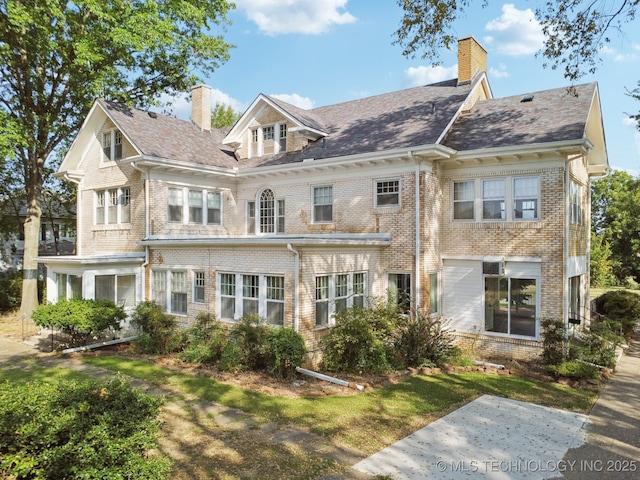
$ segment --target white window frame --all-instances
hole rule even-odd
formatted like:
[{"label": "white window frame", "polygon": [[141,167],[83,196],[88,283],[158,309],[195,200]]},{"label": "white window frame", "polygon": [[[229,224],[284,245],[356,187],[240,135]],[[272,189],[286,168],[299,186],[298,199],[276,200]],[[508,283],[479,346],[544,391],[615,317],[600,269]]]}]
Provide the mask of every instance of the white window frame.
[{"label": "white window frame", "polygon": [[205,303],[206,297],[206,275],[205,271],[199,270],[193,271],[193,294],[192,292],[193,303]]},{"label": "white window frame", "polygon": [[[263,235],[280,234],[285,232],[285,200],[277,197],[272,188],[264,188],[256,195],[256,200],[247,202],[247,234],[253,234],[257,233]],[[267,199],[268,192],[270,192],[270,197]],[[270,206],[265,202],[271,202]]]},{"label": "white window frame", "polygon": [[[103,274],[96,274],[94,277],[94,298],[99,301],[97,284],[99,278],[105,277],[113,280],[113,284],[112,288],[113,292],[113,296],[109,298],[101,298],[104,300],[108,300],[113,302],[117,305],[127,308],[133,308],[137,302],[136,293],[137,275],[133,273],[121,274],[116,274],[107,273]],[[127,286],[124,281],[125,277],[133,281],[132,285]],[[122,289],[128,287],[126,291]],[[131,303],[127,303],[128,300]]]},{"label": "white window frame", "polygon": [[[393,207],[397,207],[401,206],[401,181],[397,178],[391,178],[387,179],[383,179],[375,180],[374,185],[375,208]],[[396,201],[387,203],[381,202],[381,198],[387,197],[391,199],[394,195],[396,197]],[[395,186],[395,189],[392,187]]]},{"label": "white window frame", "polygon": [[[484,308],[483,331],[487,334],[492,335],[532,339],[539,339],[540,321],[540,278],[535,275],[510,275],[506,274],[500,275],[484,275],[482,280],[484,293],[483,300]],[[514,302],[512,298],[513,290],[512,281],[522,281],[524,280],[530,280],[534,282],[535,288],[535,298],[533,304],[535,309],[534,326],[534,330],[533,335],[528,335],[513,333],[513,320],[512,316],[514,308],[513,305]],[[496,330],[487,328],[487,314],[489,310],[487,303],[487,296],[490,291],[487,287],[487,279],[494,279],[500,281],[505,281],[507,285],[507,331],[503,332]]]},{"label": "white window frame", "polygon": [[94,191],[94,225],[115,225],[131,223],[131,193],[130,186],[117,187],[98,190]]},{"label": "white window frame", "polygon": [[[56,301],[67,300],[78,298],[83,298],[83,278],[81,274],[76,274],[61,272],[55,272],[55,279],[57,292]],[[74,282],[76,287],[79,287],[79,291],[74,289]]]},{"label": "white window frame", "polygon": [[[187,316],[189,308],[189,300],[188,296],[189,288],[189,276],[186,269],[178,268],[174,269],[152,269],[151,298],[167,312],[177,316]],[[176,310],[178,306],[174,298],[174,294],[186,295],[184,312]],[[184,280],[184,285],[178,284],[182,277]],[[177,287],[182,287],[182,290],[173,289]]]},{"label": "white window frame", "polygon": [[[442,300],[441,279],[441,271],[433,271],[435,272],[430,272],[429,276],[430,292],[429,290],[430,300],[430,307],[429,305],[430,314],[437,315],[441,313]],[[433,307],[435,302],[435,308]]]},{"label": "white window frame", "polygon": [[[368,286],[367,279],[367,273],[363,271],[356,271],[354,272],[344,272],[316,275],[314,282],[314,302],[315,322],[316,328],[325,328],[335,325],[335,317],[342,309],[351,308],[355,306],[366,306],[366,302]],[[318,319],[318,305],[325,305],[327,315],[327,319]],[[346,279],[346,291],[340,291],[340,283]],[[326,280],[327,286],[319,285],[319,280],[324,283]],[[322,290],[322,297],[317,295]],[[362,291],[358,290],[361,285]]]},{"label": "white window frame", "polygon": [[[311,194],[312,213],[313,219],[313,223],[320,224],[329,224],[334,222],[334,206],[335,208],[334,190],[333,185],[317,185],[312,187]],[[331,196],[331,203],[316,203],[316,191],[321,190],[329,189]],[[329,211],[331,211],[329,215],[330,219],[318,219],[317,209],[322,207],[330,207]]]},{"label": "white window frame", "polygon": [[[123,135],[117,128],[102,132],[101,145],[103,154],[103,158],[107,161],[116,161],[123,158]],[[107,154],[107,148],[109,152]]]},{"label": "white window frame", "polygon": [[[237,321],[245,315],[245,301],[257,302],[257,316],[267,319],[270,325],[283,326],[286,314],[285,307],[285,282],[284,275],[276,274],[244,273],[234,272],[218,272],[216,286],[216,316],[224,321]],[[222,302],[223,298],[233,299],[234,313],[233,318],[225,317],[222,310]],[[269,317],[270,307],[276,304],[281,305],[281,317],[276,323]],[[233,280],[233,283],[223,283],[223,279],[228,280]],[[278,282],[282,285],[274,285]],[[226,287],[224,292],[222,286]],[[274,279],[278,279],[274,284]]]},{"label": "white window frame", "polygon": [[572,179],[570,182],[570,223],[574,225],[583,225],[583,209],[584,187]]},{"label": "white window frame", "polygon": [[[174,186],[169,186],[167,192],[167,222],[172,224],[195,225],[208,225],[221,226],[223,217],[222,202],[222,192],[216,189],[212,189]],[[180,219],[171,219],[170,208],[175,207],[180,213]],[[210,207],[209,198],[217,198],[216,202],[218,207]],[[171,204],[172,198],[171,190],[176,192],[175,199],[180,203]],[[197,205],[191,200],[195,197],[195,193],[199,194],[200,201]],[[200,215],[200,219],[196,219],[193,214],[197,211]],[[218,219],[209,218],[218,215]],[[218,213],[214,213],[217,209]]]}]

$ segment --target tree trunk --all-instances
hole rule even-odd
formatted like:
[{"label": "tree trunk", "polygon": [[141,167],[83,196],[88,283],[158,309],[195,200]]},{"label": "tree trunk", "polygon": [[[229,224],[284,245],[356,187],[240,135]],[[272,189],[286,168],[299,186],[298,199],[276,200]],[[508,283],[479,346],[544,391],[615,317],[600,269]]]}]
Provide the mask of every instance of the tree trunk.
[{"label": "tree trunk", "polygon": [[41,220],[41,211],[37,197],[33,189],[28,189],[28,193],[26,219],[24,225],[24,246],[22,295],[19,316],[20,319],[30,318],[32,313],[38,305],[38,264],[34,259],[38,255]]}]

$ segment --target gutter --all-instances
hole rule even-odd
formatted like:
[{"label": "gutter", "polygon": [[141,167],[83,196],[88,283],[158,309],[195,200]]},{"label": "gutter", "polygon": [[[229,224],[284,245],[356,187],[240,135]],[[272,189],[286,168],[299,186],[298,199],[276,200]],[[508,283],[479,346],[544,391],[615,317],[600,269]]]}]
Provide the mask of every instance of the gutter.
[{"label": "gutter", "polygon": [[299,325],[300,321],[299,314],[299,286],[300,264],[300,255],[299,251],[295,250],[290,243],[287,245],[287,249],[294,254],[295,258],[295,264],[294,287],[294,329],[297,333],[299,330]]}]

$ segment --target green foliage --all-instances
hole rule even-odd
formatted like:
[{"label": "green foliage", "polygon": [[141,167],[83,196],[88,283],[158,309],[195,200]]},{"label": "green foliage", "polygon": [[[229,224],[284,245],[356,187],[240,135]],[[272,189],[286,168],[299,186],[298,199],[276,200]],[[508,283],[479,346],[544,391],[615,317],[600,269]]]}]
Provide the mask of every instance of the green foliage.
[{"label": "green foliage", "polygon": [[[232,350],[238,364],[231,369],[248,370],[264,370],[268,368],[271,363],[271,354],[269,340],[270,329],[265,320],[257,315],[245,315],[231,328],[229,336],[229,346]],[[225,361],[230,362],[231,356],[225,356]]]},{"label": "green foliage", "polygon": [[566,345],[566,327],[563,321],[555,318],[543,318],[541,324],[543,335],[543,360],[546,365],[558,365],[565,359]]},{"label": "green foliage", "polygon": [[21,479],[106,478],[113,479],[119,478],[160,480],[168,477],[171,465],[167,459],[149,456],[148,452],[156,447],[159,423],[156,419],[161,401],[133,389],[120,377],[106,383],[95,381],[78,382],[66,380],[55,383],[32,382],[25,384],[0,383],[0,477]]},{"label": "green foliage", "polygon": [[123,308],[110,301],[85,299],[74,299],[70,300],[62,300],[54,304],[39,305],[32,315],[33,322],[40,327],[60,329],[71,337],[72,345],[77,346],[85,344],[90,337],[94,337],[109,329],[120,330],[120,322],[126,318],[126,314]]},{"label": "green foliage", "polygon": [[185,347],[179,354],[179,358],[186,362],[208,364],[213,364],[220,361],[223,352],[227,345],[227,331],[213,315],[209,313],[202,312],[197,315],[195,324],[185,333]]},{"label": "green foliage", "polygon": [[177,323],[174,317],[165,313],[161,306],[152,301],[145,301],[137,305],[131,317],[131,325],[139,329],[140,333],[139,337],[134,341],[132,345],[135,350],[145,353],[158,353],[165,354],[177,348],[178,340],[178,328]]},{"label": "green foliage", "polygon": [[4,293],[0,297],[0,312],[6,312],[14,310],[19,307],[20,303],[22,283],[22,272],[15,270],[7,270],[0,273],[0,291]]},{"label": "green foliage", "polygon": [[307,350],[304,339],[301,334],[289,328],[272,328],[268,337],[272,358],[269,370],[270,374],[279,378],[291,378],[296,374],[295,368],[301,365],[303,358],[306,354]]},{"label": "green foliage", "polygon": [[396,309],[381,305],[377,305],[370,309],[365,309],[356,307],[347,309],[336,315],[335,324],[328,335],[323,339],[324,355],[324,367],[330,371],[346,371],[358,373],[383,371],[391,369],[390,354],[391,337],[398,313]]},{"label": "green foliage", "polygon": [[232,107],[228,105],[226,106],[223,104],[217,102],[212,112],[212,116],[211,125],[212,128],[220,128],[233,126],[238,119],[240,118],[241,114],[234,111]]},{"label": "green foliage", "polygon": [[401,363],[397,366],[407,367],[430,366],[440,366],[449,361],[453,351],[453,336],[447,329],[447,322],[439,317],[435,317],[418,312],[415,316],[397,316],[395,334],[397,338],[394,344],[396,357]]},{"label": "green foliage", "polygon": [[582,336],[570,339],[568,357],[571,359],[579,359],[583,361],[601,366],[613,368],[615,365],[615,356],[616,346],[620,344],[623,338],[615,334],[611,329],[610,323],[605,321],[591,324],[588,331],[584,332]]},{"label": "green foliage", "polygon": [[591,285],[603,288],[617,285],[619,283],[615,276],[614,271],[620,264],[613,259],[613,253],[611,249],[610,243],[606,241],[603,234],[598,234],[592,233],[591,237],[590,258],[590,275]]},{"label": "green foliage", "polygon": [[596,298],[595,303],[596,311],[612,324],[612,329],[627,339],[633,338],[634,330],[640,317],[640,295],[636,293],[622,290],[612,290]]},{"label": "green foliage", "polygon": [[573,360],[569,361],[564,361],[559,364],[546,365],[546,370],[557,378],[560,377],[567,377],[575,380],[586,379],[599,379],[599,370],[597,367],[578,361]]}]

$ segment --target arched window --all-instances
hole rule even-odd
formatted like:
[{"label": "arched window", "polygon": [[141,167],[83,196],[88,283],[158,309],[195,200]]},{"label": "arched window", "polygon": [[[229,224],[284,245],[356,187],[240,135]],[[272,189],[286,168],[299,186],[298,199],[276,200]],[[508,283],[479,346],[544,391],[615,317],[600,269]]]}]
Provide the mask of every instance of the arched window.
[{"label": "arched window", "polygon": [[259,205],[260,233],[275,233],[275,200],[273,192],[271,189],[266,189],[260,194]]}]

